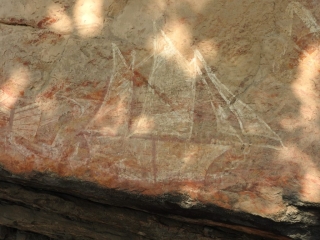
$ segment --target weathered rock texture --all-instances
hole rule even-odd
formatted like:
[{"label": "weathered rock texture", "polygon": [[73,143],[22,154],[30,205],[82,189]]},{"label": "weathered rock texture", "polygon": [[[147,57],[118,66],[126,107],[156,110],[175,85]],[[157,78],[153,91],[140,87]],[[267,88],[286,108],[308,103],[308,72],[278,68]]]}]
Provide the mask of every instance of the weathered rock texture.
[{"label": "weathered rock texture", "polygon": [[[221,238],[237,239],[228,235],[233,231],[240,240],[243,234],[254,234],[261,237],[277,238],[316,239],[320,236],[319,223],[320,185],[320,110],[320,52],[319,48],[320,20],[320,5],[314,0],[284,1],[266,0],[185,0],[181,1],[161,0],[82,0],[72,1],[16,0],[0,2],[0,148],[0,225],[38,233],[54,238],[113,239],[185,239],[218,238],[215,232],[217,227],[228,229]],[[112,220],[104,219],[104,211]]]}]

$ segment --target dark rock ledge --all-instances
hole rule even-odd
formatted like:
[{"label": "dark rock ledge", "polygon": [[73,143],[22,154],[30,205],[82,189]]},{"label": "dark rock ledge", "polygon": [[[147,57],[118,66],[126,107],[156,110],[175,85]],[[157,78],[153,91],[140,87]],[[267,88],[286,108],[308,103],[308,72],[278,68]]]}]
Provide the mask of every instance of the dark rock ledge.
[{"label": "dark rock ledge", "polygon": [[[256,216],[245,213],[229,211],[215,206],[194,206],[188,209],[184,209],[179,206],[179,202],[183,202],[184,196],[171,194],[154,197],[147,197],[137,193],[128,193],[114,189],[103,189],[91,183],[81,182],[74,179],[64,179],[37,173],[26,176],[13,175],[1,168],[0,175],[0,220],[1,230],[0,239],[79,239],[292,239],[285,236],[293,236],[297,239],[304,238],[317,239],[319,231],[318,225],[301,222],[293,224],[284,222],[278,223]],[[315,216],[317,208],[302,206],[304,213],[309,212]]]}]

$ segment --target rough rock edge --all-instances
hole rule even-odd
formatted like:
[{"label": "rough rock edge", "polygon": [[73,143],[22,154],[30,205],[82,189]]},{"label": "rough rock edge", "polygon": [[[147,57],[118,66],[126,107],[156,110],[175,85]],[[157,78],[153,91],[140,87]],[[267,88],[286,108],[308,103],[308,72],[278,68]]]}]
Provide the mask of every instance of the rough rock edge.
[{"label": "rough rock edge", "polygon": [[33,20],[28,21],[24,19],[20,19],[12,18],[8,19],[0,18],[0,24],[10,26],[18,26],[25,27],[38,28],[37,26]]},{"label": "rough rock edge", "polygon": [[[16,184],[1,182],[0,193],[0,211],[2,214],[0,217],[0,224],[20,229],[26,231],[38,232],[39,233],[55,239],[165,239],[219,239],[220,237],[224,239],[262,239],[231,229],[225,228],[224,224],[217,224],[217,226],[204,225],[195,220],[193,225],[189,220],[185,222],[178,218],[174,219],[170,217],[163,216],[130,209],[123,207],[122,208],[105,205],[74,197],[66,194],[35,190],[35,189],[22,187]],[[263,234],[267,236],[272,234],[258,231],[259,234]],[[286,239],[273,236],[269,239]]]},{"label": "rough rock edge", "polygon": [[0,240],[52,240],[52,238],[50,238],[44,235],[41,235],[39,234],[26,231],[22,231],[14,228],[10,228],[5,226],[0,226]]},{"label": "rough rock edge", "polygon": [[[242,239],[242,235],[250,239],[316,239],[320,232],[319,222],[310,221],[306,220],[302,222],[293,223],[287,222],[277,222],[247,213],[231,211],[212,205],[195,205],[187,209],[181,207],[181,203],[187,197],[180,194],[167,194],[155,197],[145,196],[138,193],[127,192],[115,189],[106,189],[92,183],[80,181],[76,179],[68,179],[43,173],[34,173],[26,175],[15,175],[0,168],[0,206],[4,209],[21,209],[21,211],[37,211],[42,214],[52,217],[56,215],[68,220],[70,224],[85,223],[91,224],[95,222],[95,218],[85,217],[86,210],[100,213],[99,208],[118,210],[118,216],[123,215],[123,221],[134,219],[133,223],[127,223],[126,227],[135,222],[141,222],[141,218],[150,220],[144,223],[149,226],[140,233],[131,234],[136,230],[129,230],[131,240],[133,237],[154,239],[153,234],[158,234],[157,239],[168,239],[166,234],[176,233],[175,239],[179,239],[179,231],[173,227],[178,225],[180,230],[183,229],[184,234],[181,239],[194,233],[193,237],[210,238],[220,231],[234,235],[229,239]],[[299,215],[319,215],[319,209],[313,206],[302,205],[301,201],[296,207],[300,210]],[[35,227],[27,219],[25,223],[20,223],[19,229],[38,232],[40,227]],[[57,236],[60,238],[69,234],[67,230],[75,227],[63,227],[68,224],[62,224],[59,229],[62,235]],[[0,224],[15,228],[18,219],[12,219],[12,223]],[[35,204],[40,199],[51,199],[51,206],[46,202]],[[78,209],[75,214],[74,209],[63,209],[63,206],[72,206]],[[53,237],[57,237],[45,231],[38,233]],[[81,236],[69,236],[76,239],[86,239]],[[153,230],[143,237],[143,233],[148,231],[153,226]],[[110,232],[114,231],[117,226],[111,226]],[[165,228],[161,222],[169,221]],[[90,239],[102,239],[100,235]],[[112,210],[108,216],[114,216]],[[129,236],[120,236],[121,240]],[[226,234],[222,239],[228,239]],[[102,229],[106,229],[105,222]],[[125,230],[120,228],[120,233]],[[97,223],[99,229],[101,223]],[[91,206],[90,210],[86,206]],[[136,228],[144,229],[140,226]],[[56,201],[61,202],[57,205]],[[53,232],[58,231],[54,228]]]}]

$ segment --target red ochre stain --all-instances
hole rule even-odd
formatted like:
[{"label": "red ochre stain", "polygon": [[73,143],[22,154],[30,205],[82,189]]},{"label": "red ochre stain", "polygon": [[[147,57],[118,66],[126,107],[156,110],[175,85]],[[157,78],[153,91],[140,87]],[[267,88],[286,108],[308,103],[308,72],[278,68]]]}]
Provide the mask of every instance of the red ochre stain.
[{"label": "red ochre stain", "polygon": [[138,87],[143,86],[141,85],[146,85],[148,81],[142,74],[137,71],[132,72],[134,73],[133,77],[132,78],[133,84]]},{"label": "red ochre stain", "polygon": [[62,86],[54,86],[51,88],[42,95],[47,98],[52,99],[55,94],[64,87]]},{"label": "red ochre stain", "polygon": [[105,91],[103,90],[100,90],[93,92],[84,96],[83,97],[83,98],[95,100],[102,100],[105,94]]},{"label": "red ochre stain", "polygon": [[23,19],[10,18],[9,21],[13,23],[22,24],[20,23],[25,23],[25,20]]},{"label": "red ochre stain", "polygon": [[92,82],[88,81],[86,81],[82,83],[81,86],[88,86],[92,84]]},{"label": "red ochre stain", "polygon": [[96,64],[96,59],[91,59],[93,60],[88,61],[88,64],[96,65],[95,62]]},{"label": "red ochre stain", "polygon": [[15,61],[20,63],[24,65],[25,66],[29,66],[31,64],[30,61],[27,61],[20,57],[14,59]]},{"label": "red ochre stain", "polygon": [[45,32],[40,33],[35,37],[37,38],[24,42],[27,44],[38,44],[44,41],[50,41],[50,43],[55,44],[63,39],[61,34],[57,34],[51,31],[47,31]]},{"label": "red ochre stain", "polygon": [[44,18],[37,23],[37,26],[40,28],[44,28],[48,25],[50,25],[56,22],[57,20],[53,18],[49,17],[46,17]]},{"label": "red ochre stain", "polygon": [[279,94],[277,93],[273,93],[275,94],[272,94],[271,93],[270,98],[275,98],[279,96]]},{"label": "red ochre stain", "polygon": [[51,99],[55,93],[54,91],[48,91],[50,92],[46,92],[44,95],[44,97],[49,98]]},{"label": "red ochre stain", "polygon": [[296,68],[299,64],[299,59],[291,58],[288,64],[288,66],[291,70],[292,69]]},{"label": "red ochre stain", "polygon": [[182,24],[184,24],[188,21],[187,20],[186,18],[182,18],[178,21]]}]

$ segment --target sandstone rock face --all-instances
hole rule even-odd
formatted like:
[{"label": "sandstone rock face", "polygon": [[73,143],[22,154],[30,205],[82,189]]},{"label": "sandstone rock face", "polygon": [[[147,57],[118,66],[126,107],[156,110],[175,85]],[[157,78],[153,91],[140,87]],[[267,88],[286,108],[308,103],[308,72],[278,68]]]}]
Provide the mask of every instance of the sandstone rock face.
[{"label": "sandstone rock face", "polygon": [[[231,0],[166,1],[162,0],[121,0],[33,1],[17,0],[0,2],[0,63],[0,160],[2,181],[43,188],[89,198],[97,202],[149,211],[170,213],[192,219],[193,223],[208,225],[210,221],[239,225],[237,232],[248,228],[259,228],[265,232],[254,232],[262,237],[267,232],[299,239],[317,239],[319,232],[318,207],[320,203],[320,110],[320,38],[320,6],[317,1]],[[102,239],[98,233],[94,239]]]}]

